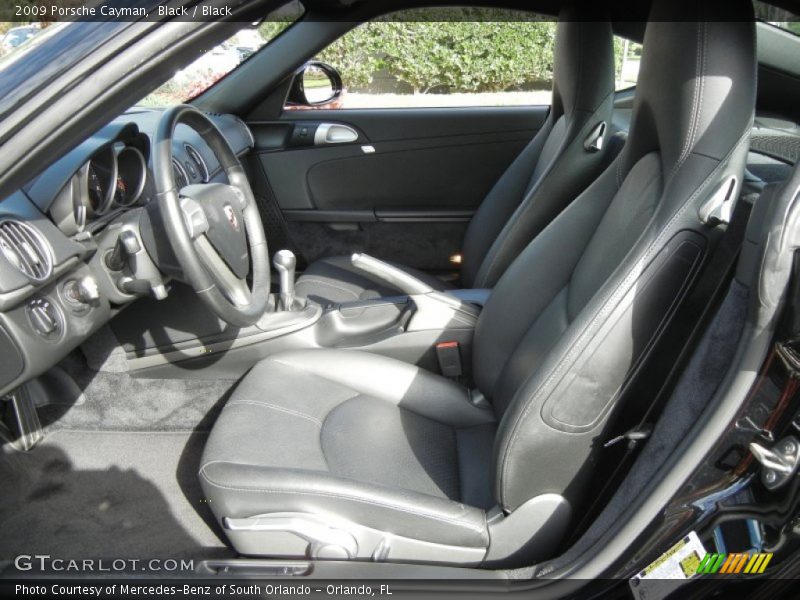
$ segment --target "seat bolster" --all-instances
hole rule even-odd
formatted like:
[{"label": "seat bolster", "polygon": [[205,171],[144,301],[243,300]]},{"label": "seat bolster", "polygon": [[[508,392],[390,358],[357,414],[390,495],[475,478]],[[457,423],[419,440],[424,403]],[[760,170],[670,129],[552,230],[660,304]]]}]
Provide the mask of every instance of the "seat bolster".
[{"label": "seat bolster", "polygon": [[[563,127],[562,139],[551,152],[555,156],[547,156],[544,151],[538,163],[534,181],[513,214],[507,221],[486,253],[474,280],[474,287],[494,287],[513,261],[522,253],[526,246],[599,176],[608,159],[609,151],[590,153],[585,150],[584,143],[591,131],[601,122],[609,122],[613,107],[613,93],[609,93],[599,108],[593,113],[577,111],[568,117],[562,117]],[[550,140],[555,139],[555,131]]]},{"label": "seat bolster", "polygon": [[488,531],[483,510],[445,499],[396,488],[358,482],[316,471],[281,468],[267,468],[263,466],[213,460],[200,467],[200,479],[206,496],[218,517],[244,518],[273,512],[280,513],[293,512],[332,516],[404,537],[441,544],[472,547],[484,547],[488,545]]},{"label": "seat bolster", "polygon": [[442,376],[394,359],[355,350],[311,349],[280,353],[265,360],[265,364],[276,363],[314,375],[359,393],[394,403],[409,411],[456,428],[467,427],[496,422],[493,410],[478,407],[470,402],[468,389]]},{"label": "seat bolster", "polygon": [[[376,298],[402,295],[400,290],[374,279],[366,273],[353,266],[349,256],[336,256],[318,260],[312,263],[298,279],[295,286],[297,294],[326,305],[353,302]],[[436,277],[419,270],[394,263],[390,263],[426,283],[436,290],[443,291],[454,288],[450,284]]]}]

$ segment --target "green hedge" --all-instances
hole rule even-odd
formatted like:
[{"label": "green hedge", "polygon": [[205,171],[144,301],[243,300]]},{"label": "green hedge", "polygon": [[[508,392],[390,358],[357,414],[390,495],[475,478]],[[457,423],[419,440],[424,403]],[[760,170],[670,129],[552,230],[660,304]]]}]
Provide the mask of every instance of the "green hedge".
[{"label": "green hedge", "polygon": [[[454,10],[427,9],[421,21],[419,11],[404,21],[402,16],[363,24],[348,33],[320,53],[316,58],[330,64],[341,73],[345,87],[353,91],[374,91],[376,76],[389,75],[415,93],[438,92],[493,92],[521,89],[548,88],[552,77],[556,22],[533,19],[511,21],[505,11],[490,9],[462,9],[458,12],[459,20],[452,20]],[[265,39],[271,39],[284,24],[266,23],[260,26]],[[621,66],[622,41],[614,38],[618,73]]]},{"label": "green hedge", "polygon": [[555,24],[548,22],[376,22],[363,25],[342,38],[321,53],[319,58],[337,68],[342,75],[346,86],[352,89],[368,88],[376,72],[384,71],[406,84],[416,93],[429,92],[435,88],[442,88],[451,93],[464,92],[494,92],[523,87],[527,84],[550,80],[552,76],[553,48]]},{"label": "green hedge", "polygon": [[[398,17],[366,23],[351,31],[320,53],[317,58],[332,65],[341,73],[345,86],[352,90],[368,90],[378,72],[388,73],[417,93],[440,89],[450,92],[493,92],[521,88],[550,80],[552,76],[555,23],[541,20],[509,21],[502,11],[482,10],[480,15],[471,14],[477,9],[459,10],[459,21],[448,20],[454,15],[452,10],[437,16],[437,10],[427,10],[423,21],[418,14],[405,21]],[[273,36],[278,23],[262,24],[262,32],[267,39]],[[497,21],[490,20],[495,11]]]}]

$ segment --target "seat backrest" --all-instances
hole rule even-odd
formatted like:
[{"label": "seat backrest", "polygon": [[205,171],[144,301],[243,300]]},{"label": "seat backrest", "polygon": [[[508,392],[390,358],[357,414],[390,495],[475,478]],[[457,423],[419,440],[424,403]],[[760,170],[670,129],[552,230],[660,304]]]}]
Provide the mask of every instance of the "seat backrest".
[{"label": "seat backrest", "polygon": [[543,126],[498,181],[479,207],[467,230],[462,248],[463,260],[461,275],[463,287],[492,287],[508,266],[534,236],[545,226],[597,176],[605,163],[605,146],[599,151],[584,148],[584,141],[601,122],[610,127],[614,86],[614,60],[612,31],[609,23],[587,20],[588,13],[567,8],[561,12],[556,31],[551,109]]},{"label": "seat backrest", "polygon": [[501,422],[495,444],[494,480],[496,499],[507,512],[541,493],[560,493],[574,504],[582,495],[596,452],[611,435],[615,410],[620,408],[625,389],[669,321],[719,231],[699,217],[709,198],[735,202],[742,178],[755,102],[755,39],[750,1],[732,0],[728,4],[740,20],[710,21],[712,1],[655,0],[647,27],[628,143],[609,168],[528,246],[500,279],[483,311],[476,328],[473,365],[477,387],[491,400]]}]

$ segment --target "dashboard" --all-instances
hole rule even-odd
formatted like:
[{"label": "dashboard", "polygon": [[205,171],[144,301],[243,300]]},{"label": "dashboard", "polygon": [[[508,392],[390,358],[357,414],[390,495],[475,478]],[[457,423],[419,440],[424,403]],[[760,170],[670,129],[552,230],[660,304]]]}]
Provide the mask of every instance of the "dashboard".
[{"label": "dashboard", "polygon": [[[155,267],[144,248],[158,245],[161,240],[145,239],[154,229],[144,226],[156,217],[155,190],[152,166],[152,141],[163,111],[155,109],[131,109],[60,158],[20,190],[0,202],[0,356],[0,394],[4,394],[21,383],[48,370],[134,299],[148,294],[158,297],[167,294],[168,276]],[[179,124],[173,136],[172,166],[177,186],[227,181],[214,153],[193,129]],[[249,152],[254,145],[252,134],[242,121],[231,115],[211,114],[211,118],[239,157]],[[118,260],[121,249],[128,252],[126,263]]]},{"label": "dashboard", "polygon": [[99,149],[75,172],[56,197],[48,212],[65,235],[72,235],[88,230],[93,231],[105,221],[104,216],[137,205],[140,201],[145,205],[152,193],[145,193],[147,187],[151,185],[151,175],[147,162],[149,151],[148,138],[140,133],[109,143]]}]

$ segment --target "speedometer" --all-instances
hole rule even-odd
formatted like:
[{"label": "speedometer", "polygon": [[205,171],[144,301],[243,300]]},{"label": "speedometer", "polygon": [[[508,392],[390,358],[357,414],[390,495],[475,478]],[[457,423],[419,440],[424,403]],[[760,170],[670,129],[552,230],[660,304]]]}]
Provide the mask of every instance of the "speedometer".
[{"label": "speedometer", "polygon": [[145,186],[146,174],[146,165],[144,157],[138,149],[132,146],[125,146],[117,156],[117,176],[115,186],[115,194],[114,199],[117,206],[125,207],[134,204],[140,197]]}]

